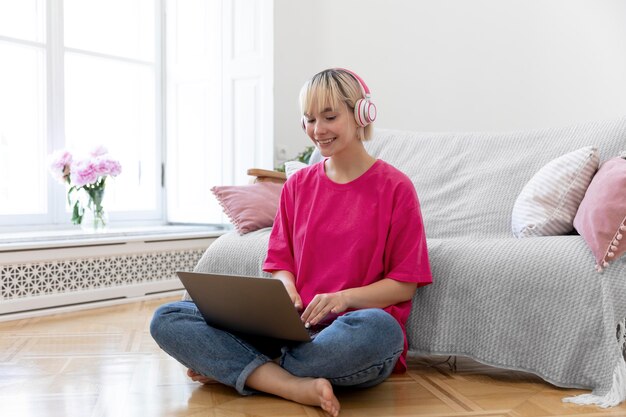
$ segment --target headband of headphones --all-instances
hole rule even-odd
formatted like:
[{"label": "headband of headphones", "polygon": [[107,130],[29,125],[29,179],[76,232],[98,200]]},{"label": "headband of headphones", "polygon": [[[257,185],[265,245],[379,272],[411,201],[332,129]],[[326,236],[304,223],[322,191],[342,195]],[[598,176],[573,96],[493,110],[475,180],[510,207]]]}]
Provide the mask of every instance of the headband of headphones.
[{"label": "headband of headphones", "polygon": [[362,91],[363,95],[364,98],[368,97],[368,99],[371,95],[371,93],[367,85],[362,78],[352,71],[348,69],[344,68],[336,67],[338,68],[334,68],[334,70],[343,71],[348,73],[354,78],[355,78],[359,85]]}]

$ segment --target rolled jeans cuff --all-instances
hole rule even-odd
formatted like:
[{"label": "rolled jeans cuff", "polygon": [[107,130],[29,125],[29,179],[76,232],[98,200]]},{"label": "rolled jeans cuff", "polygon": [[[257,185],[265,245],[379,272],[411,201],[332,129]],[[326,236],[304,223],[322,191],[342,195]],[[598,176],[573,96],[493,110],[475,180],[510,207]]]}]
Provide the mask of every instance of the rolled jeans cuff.
[{"label": "rolled jeans cuff", "polygon": [[257,356],[253,361],[246,365],[238,377],[236,382],[235,389],[242,395],[249,395],[256,394],[260,392],[246,387],[245,383],[250,375],[259,367],[272,360],[266,356]]}]

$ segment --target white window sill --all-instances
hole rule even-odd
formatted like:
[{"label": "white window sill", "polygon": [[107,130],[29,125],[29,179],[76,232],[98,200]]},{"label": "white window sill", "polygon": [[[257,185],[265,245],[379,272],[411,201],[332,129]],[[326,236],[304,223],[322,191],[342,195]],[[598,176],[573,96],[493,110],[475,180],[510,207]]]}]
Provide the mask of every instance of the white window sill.
[{"label": "white window sill", "polygon": [[217,237],[231,230],[233,226],[225,225],[158,225],[154,226],[128,227],[110,227],[99,233],[84,232],[76,228],[69,230],[53,230],[0,233],[0,252],[67,247],[102,245],[125,243],[136,241],[160,241],[209,238]]}]

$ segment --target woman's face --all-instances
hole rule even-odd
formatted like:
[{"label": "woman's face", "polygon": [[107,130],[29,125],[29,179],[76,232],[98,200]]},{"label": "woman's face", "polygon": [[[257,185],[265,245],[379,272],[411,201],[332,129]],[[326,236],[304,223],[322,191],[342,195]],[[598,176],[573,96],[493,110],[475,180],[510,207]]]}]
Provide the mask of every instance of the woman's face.
[{"label": "woman's face", "polygon": [[[359,142],[357,131],[358,127],[354,118],[353,113],[344,102],[339,108],[326,107],[320,112],[312,111],[312,114],[304,114],[306,132],[324,157],[330,157],[348,149],[354,144]],[[312,106],[312,108],[317,108],[317,106]]]}]

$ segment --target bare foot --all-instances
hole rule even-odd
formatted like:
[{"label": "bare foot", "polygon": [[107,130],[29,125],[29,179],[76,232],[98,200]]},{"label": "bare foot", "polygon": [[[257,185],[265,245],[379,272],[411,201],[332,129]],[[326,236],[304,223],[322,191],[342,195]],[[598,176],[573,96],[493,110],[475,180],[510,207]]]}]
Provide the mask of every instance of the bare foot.
[{"label": "bare foot", "polygon": [[314,379],[302,378],[294,384],[294,394],[290,399],[299,403],[309,405],[318,406],[320,407],[329,414],[334,417],[338,416],[340,409],[340,403],[334,394],[332,386],[328,380],[321,378]]},{"label": "bare foot", "polygon": [[203,384],[210,384],[217,383],[217,381],[200,374],[193,370],[189,368],[187,371],[187,376],[191,378],[194,381],[199,382]]},{"label": "bare foot", "polygon": [[298,377],[291,374],[286,370],[275,363],[270,361],[256,368],[248,377],[246,381],[247,386],[256,390],[279,396],[285,399],[297,402],[301,404],[316,406],[320,407],[333,417],[337,417],[340,410],[340,405],[338,400],[334,394],[332,386],[327,379],[321,378]]}]

